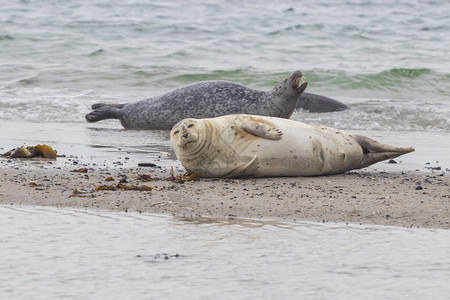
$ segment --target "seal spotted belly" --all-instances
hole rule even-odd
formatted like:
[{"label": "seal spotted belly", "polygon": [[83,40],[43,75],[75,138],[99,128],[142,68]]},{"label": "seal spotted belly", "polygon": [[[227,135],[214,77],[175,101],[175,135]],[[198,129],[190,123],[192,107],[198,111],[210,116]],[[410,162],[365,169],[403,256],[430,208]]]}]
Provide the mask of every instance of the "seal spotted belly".
[{"label": "seal spotted belly", "polygon": [[296,71],[289,77],[279,83],[270,91],[261,91],[252,89],[236,83],[225,81],[209,81],[199,82],[185,86],[160,96],[132,103],[113,105],[99,103],[92,106],[93,111],[86,115],[87,122],[95,122],[105,119],[119,119],[125,128],[144,129],[171,129],[176,123],[185,118],[209,118],[232,114],[251,114],[284,118],[289,118],[296,108],[301,95],[306,88],[307,84],[304,80],[300,71]]},{"label": "seal spotted belly", "polygon": [[337,129],[326,127],[314,126],[291,120],[273,117],[254,116],[238,114],[206,119],[185,119],[176,124],[170,134],[171,140],[175,153],[183,166],[190,172],[198,173],[203,177],[257,177],[280,176],[311,176],[342,173],[349,170],[363,168],[380,161],[393,158],[414,151],[412,147],[397,147],[383,144],[362,135],[353,135]]}]

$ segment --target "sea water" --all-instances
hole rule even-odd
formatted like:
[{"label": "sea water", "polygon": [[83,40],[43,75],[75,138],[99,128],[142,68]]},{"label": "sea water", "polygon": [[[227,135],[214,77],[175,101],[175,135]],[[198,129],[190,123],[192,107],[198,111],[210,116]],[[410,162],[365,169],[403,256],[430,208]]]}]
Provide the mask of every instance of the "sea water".
[{"label": "sea water", "polygon": [[50,208],[36,208],[0,206],[0,265],[0,298],[5,299],[447,299],[450,294],[449,278],[450,274],[450,232],[446,230],[410,229],[373,226],[303,223],[289,223],[254,220],[234,220],[188,219],[132,213],[122,213]]},{"label": "sea water", "polygon": [[[154,162],[165,167],[176,163],[166,131],[144,131],[124,130],[116,119],[87,125],[84,116],[94,102],[123,103],[149,98],[199,80],[228,80],[266,91],[299,68],[309,83],[306,91],[331,97],[347,104],[351,109],[341,112],[319,114],[302,111],[294,112],[292,119],[316,125],[330,126],[371,137],[385,143],[416,147],[416,152],[397,158],[398,164],[378,163],[367,170],[378,172],[426,171],[428,165],[450,169],[450,2],[409,0],[389,1],[351,0],[341,1],[136,1],[132,0],[88,1],[63,0],[9,1],[0,0],[0,152],[21,145],[49,144],[70,159],[58,159],[56,164],[67,164],[72,156],[83,162],[117,168],[116,159],[124,163],[121,167],[134,167],[140,162]],[[193,222],[165,217],[36,208],[18,208],[2,207],[0,215],[0,292],[1,298],[242,298],[393,298],[449,298],[449,238],[446,231],[373,227],[369,228],[304,224],[254,223]],[[159,259],[154,257],[161,253],[180,254],[179,258]]]},{"label": "sea water", "polygon": [[17,120],[35,122],[85,122],[84,115],[94,102],[123,103],[151,97],[195,81],[220,79],[238,82],[254,88],[268,90],[297,69],[302,70],[309,84],[307,91],[333,97],[349,105],[352,109],[344,113],[324,114],[297,113],[295,117],[308,122],[335,126],[343,129],[421,131],[450,131],[450,58],[448,51],[450,44],[450,3],[446,1],[420,1],[416,0],[386,1],[245,1],[146,1],[123,0],[99,1],[51,0],[29,1],[1,1],[0,29],[0,119],[5,120]]}]

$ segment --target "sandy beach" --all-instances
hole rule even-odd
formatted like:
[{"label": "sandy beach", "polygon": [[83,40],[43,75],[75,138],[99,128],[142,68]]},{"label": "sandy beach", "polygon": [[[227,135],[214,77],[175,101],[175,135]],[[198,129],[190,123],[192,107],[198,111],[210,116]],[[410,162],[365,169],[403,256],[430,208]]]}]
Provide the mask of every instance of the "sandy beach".
[{"label": "sandy beach", "polygon": [[[246,179],[232,179],[168,180],[171,176],[171,169],[154,167],[122,168],[86,168],[87,173],[75,172],[77,166],[64,168],[56,167],[50,160],[31,163],[20,161],[2,159],[0,185],[0,203],[4,205],[19,205],[69,207],[106,210],[148,212],[190,217],[241,218],[259,218],[292,221],[301,221],[355,223],[365,225],[374,224],[407,227],[450,228],[450,176],[448,170],[431,170],[427,172],[402,172],[402,174],[362,170],[338,175],[313,177]],[[178,169],[173,174],[179,178],[182,174],[182,170]]]}]

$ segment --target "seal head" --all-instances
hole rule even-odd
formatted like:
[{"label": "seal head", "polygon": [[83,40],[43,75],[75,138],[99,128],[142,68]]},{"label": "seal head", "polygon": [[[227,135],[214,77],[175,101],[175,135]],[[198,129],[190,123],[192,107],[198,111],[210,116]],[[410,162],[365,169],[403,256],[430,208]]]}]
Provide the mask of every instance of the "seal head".
[{"label": "seal head", "polygon": [[193,147],[198,141],[200,136],[199,129],[203,129],[204,125],[203,122],[199,122],[198,120],[192,119],[186,119],[181,121],[175,125],[170,134],[172,140],[176,143],[179,148],[186,150]]},{"label": "seal head", "polygon": [[301,95],[300,94],[304,92],[307,86],[307,83],[304,78],[301,71],[297,70],[287,79],[291,85],[292,90],[294,91],[297,97]]},{"label": "seal head", "polygon": [[270,97],[268,97],[270,104],[279,109],[277,110],[271,110],[276,113],[271,113],[266,115],[286,118],[290,118],[298,103],[301,95],[305,91],[307,84],[301,71],[297,70],[289,77],[279,83],[273,90]]}]

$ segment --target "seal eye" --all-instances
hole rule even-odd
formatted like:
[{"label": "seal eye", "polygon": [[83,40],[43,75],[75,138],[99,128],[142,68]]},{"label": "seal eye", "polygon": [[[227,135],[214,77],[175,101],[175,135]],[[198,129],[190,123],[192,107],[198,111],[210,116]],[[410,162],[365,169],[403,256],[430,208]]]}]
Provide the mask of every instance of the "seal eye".
[{"label": "seal eye", "polygon": [[192,128],[194,125],[195,124],[190,124],[189,123],[188,128]]},{"label": "seal eye", "polygon": [[181,131],[177,130],[172,134],[177,134]]}]

